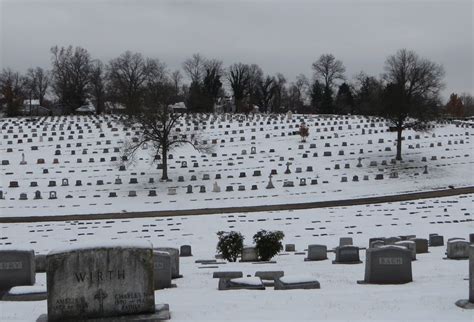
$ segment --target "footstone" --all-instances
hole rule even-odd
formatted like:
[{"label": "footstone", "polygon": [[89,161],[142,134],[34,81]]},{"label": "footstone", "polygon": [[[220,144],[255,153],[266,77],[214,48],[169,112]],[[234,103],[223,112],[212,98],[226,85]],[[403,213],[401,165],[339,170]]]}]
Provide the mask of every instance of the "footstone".
[{"label": "footstone", "polygon": [[326,260],[327,258],[327,246],[325,245],[320,245],[314,244],[308,246],[308,254],[306,259],[305,257],[305,261],[313,261]]},{"label": "footstone", "polygon": [[3,247],[5,248],[0,248],[0,290],[6,290],[14,286],[31,285],[35,284],[35,265],[34,250],[23,250]]},{"label": "footstone", "polygon": [[171,266],[172,278],[179,278],[183,276],[181,274],[180,276],[179,261],[179,251],[177,248],[165,247],[156,247],[158,248],[154,248],[154,250],[167,252],[170,254],[171,260]]},{"label": "footstone", "polygon": [[464,309],[474,309],[474,245],[470,245],[469,248],[469,297],[468,299],[458,300],[455,304],[460,307]]},{"label": "footstone", "polygon": [[335,250],[336,257],[335,260],[331,263],[336,264],[356,264],[363,263],[360,261],[359,254],[359,248],[355,246],[340,246],[342,247],[337,247]]},{"label": "footstone", "polygon": [[258,277],[263,280],[275,280],[279,278],[284,276],[284,271],[258,271],[255,273],[255,277]]},{"label": "footstone", "polygon": [[275,290],[283,290],[306,289],[320,289],[320,284],[314,277],[308,276],[286,276],[275,280]]},{"label": "footstone", "polygon": [[172,286],[171,279],[172,281],[171,260],[171,255],[167,252],[157,251],[153,251],[154,279],[154,289],[156,290],[168,288]]},{"label": "footstone", "polygon": [[153,284],[153,256],[152,245],[147,242],[134,242],[132,243],[112,243],[104,246],[94,245],[50,252],[47,257],[48,321],[57,321],[126,316],[128,320],[132,320],[132,314],[155,314],[155,308]]},{"label": "footstone", "polygon": [[217,272],[213,272],[213,278],[226,278],[228,279],[239,278],[243,277],[243,273],[240,271],[215,271]]},{"label": "footstone", "polygon": [[395,246],[385,246],[378,248],[366,249],[366,256],[365,277],[364,281],[359,281],[360,284],[368,283],[379,284],[400,284],[412,282],[412,268],[411,251],[403,247]]},{"label": "footstone", "polygon": [[219,278],[218,290],[238,290],[242,289],[253,290],[265,290],[265,286],[259,277],[244,277],[240,278],[231,279],[223,278]]}]

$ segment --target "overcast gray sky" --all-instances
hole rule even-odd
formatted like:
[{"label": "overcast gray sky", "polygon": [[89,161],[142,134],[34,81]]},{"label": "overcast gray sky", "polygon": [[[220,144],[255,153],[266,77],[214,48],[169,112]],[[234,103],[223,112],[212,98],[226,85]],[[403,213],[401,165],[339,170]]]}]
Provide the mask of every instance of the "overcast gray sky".
[{"label": "overcast gray sky", "polygon": [[194,53],[199,52],[210,58],[220,58],[226,66],[234,62],[257,63],[269,74],[281,72],[291,81],[299,72],[311,76],[311,63],[324,53],[332,53],[345,63],[348,79],[362,70],[369,74],[378,76],[382,71],[386,57],[401,48],[413,49],[421,55],[444,65],[446,72],[445,98],[452,92],[474,92],[473,77],[474,71],[473,0],[333,0],[329,1],[275,0],[232,1],[162,0],[0,0],[1,19],[0,40],[0,65],[23,71],[32,66],[49,67],[50,56],[49,48],[54,45],[65,46],[70,44],[85,47],[95,57],[107,61],[128,49],[158,58],[166,63],[170,69],[180,68],[182,61]]}]

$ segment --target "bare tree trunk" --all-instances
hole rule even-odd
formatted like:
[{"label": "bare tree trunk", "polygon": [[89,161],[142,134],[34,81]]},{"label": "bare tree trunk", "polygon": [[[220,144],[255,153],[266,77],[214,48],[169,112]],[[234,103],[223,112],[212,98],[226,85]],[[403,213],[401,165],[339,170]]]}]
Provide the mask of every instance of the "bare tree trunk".
[{"label": "bare tree trunk", "polygon": [[167,165],[167,159],[168,149],[165,147],[163,147],[162,150],[162,176],[161,180],[165,181],[168,180]]},{"label": "bare tree trunk", "polygon": [[402,134],[403,128],[401,127],[397,127],[397,149],[396,160],[402,160],[401,154],[402,146]]}]

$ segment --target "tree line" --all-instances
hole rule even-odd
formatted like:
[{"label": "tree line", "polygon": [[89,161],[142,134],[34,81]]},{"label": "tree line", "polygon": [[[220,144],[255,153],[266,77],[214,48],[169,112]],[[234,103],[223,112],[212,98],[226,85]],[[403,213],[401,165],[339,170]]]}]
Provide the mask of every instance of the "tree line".
[{"label": "tree line", "polygon": [[[283,74],[267,75],[258,64],[235,63],[224,68],[222,60],[207,58],[200,54],[194,54],[183,62],[181,69],[170,71],[166,64],[158,59],[127,51],[105,63],[92,57],[87,49],[73,46],[63,47],[53,46],[51,50],[51,66],[47,71],[41,67],[31,68],[23,75],[9,68],[3,69],[0,75],[0,100],[8,116],[18,115],[24,100],[38,98],[40,106],[57,106],[65,113],[73,113],[89,101],[93,103],[98,114],[104,113],[108,108],[122,109],[128,115],[135,114],[147,104],[153,103],[150,98],[162,100],[166,104],[184,102],[189,112],[212,112],[216,111],[246,113],[250,112],[277,113],[291,111],[301,113],[378,115],[393,107],[389,101],[402,86],[411,86],[404,94],[409,95],[405,98],[414,104],[417,96],[423,96],[423,102],[438,108],[444,106],[446,112],[456,116],[473,115],[472,95],[465,94],[452,96],[447,105],[443,106],[438,94],[442,87],[443,70],[441,66],[419,56],[414,52],[403,49],[386,59],[384,72],[381,77],[372,76],[362,72],[348,80],[343,62],[330,54],[322,54],[311,66],[312,72],[311,79],[301,73],[290,83]],[[421,91],[419,83],[428,88]]]}]

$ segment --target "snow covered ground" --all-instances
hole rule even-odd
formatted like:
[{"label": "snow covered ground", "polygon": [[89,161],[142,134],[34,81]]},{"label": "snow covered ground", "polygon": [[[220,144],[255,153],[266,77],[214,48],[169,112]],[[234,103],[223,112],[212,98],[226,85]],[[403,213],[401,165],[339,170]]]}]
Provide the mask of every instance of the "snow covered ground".
[{"label": "snow covered ground", "polygon": [[[331,263],[334,255],[330,253],[328,260],[320,262],[304,262],[305,255],[283,253],[275,257],[277,264],[228,263],[215,268],[195,263],[197,259],[214,259],[217,240],[216,232],[220,230],[237,230],[244,234],[247,244],[251,244],[253,234],[260,229],[283,230],[285,234],[284,243],[294,243],[297,251],[303,251],[310,244],[324,244],[331,248],[337,246],[340,237],[352,237],[356,246],[367,247],[369,238],[415,234],[421,238],[428,238],[429,233],[438,233],[446,239],[453,237],[468,238],[468,234],[474,232],[473,213],[474,194],[452,197],[373,205],[245,214],[211,215],[198,216],[97,221],[2,224],[0,246],[29,246],[38,253],[46,253],[52,249],[92,242],[107,242],[111,240],[148,240],[156,247],[169,246],[192,245],[193,257],[181,257],[180,270],[184,277],[173,281],[179,287],[155,292],[156,303],[169,303],[173,321],[306,321],[329,320],[352,321],[360,320],[437,321],[472,321],[473,313],[454,306],[455,301],[468,297],[468,260],[444,260],[446,247],[430,247],[428,254],[417,254],[417,260],[413,262],[413,282],[402,285],[359,285],[355,282],[364,278],[365,251],[360,250],[361,265],[335,265]],[[212,273],[219,270],[242,270],[245,276],[263,270],[283,270],[286,276],[314,276],[321,284],[321,289],[277,291],[270,287],[263,291],[217,291],[218,280],[212,278]],[[41,314],[46,312],[46,301],[34,302],[0,302],[0,321],[34,321]],[[45,282],[45,274],[38,274],[38,285]]]},{"label": "snow covered ground", "polygon": [[[356,117],[306,117],[295,114],[292,119],[260,117],[228,116],[198,120],[183,120],[182,133],[192,133],[196,126],[202,137],[215,146],[214,155],[202,155],[187,147],[176,149],[170,162],[171,182],[159,182],[160,172],[151,162],[154,158],[149,149],[141,150],[135,163],[120,171],[118,161],[125,141],[133,136],[133,130],[123,130],[113,117],[66,117],[44,118],[37,122],[8,119],[0,120],[1,182],[0,217],[82,214],[231,207],[336,200],[440,189],[473,185],[473,128],[438,123],[430,133],[405,132],[403,163],[391,163],[395,153],[395,133],[386,132],[387,126],[379,120]],[[357,206],[285,211],[152,218],[0,224],[0,247],[30,248],[40,255],[62,247],[114,241],[149,241],[156,247],[191,245],[194,257],[181,257],[180,270],[184,277],[175,281],[177,288],[155,291],[156,303],[169,303],[173,321],[253,321],[386,320],[473,321],[474,313],[455,307],[454,302],[468,297],[468,261],[443,260],[445,247],[432,247],[428,254],[419,254],[413,264],[413,282],[402,285],[360,285],[355,282],[364,278],[365,250],[360,251],[361,265],[333,265],[333,253],[323,262],[304,262],[305,255],[282,253],[274,258],[277,264],[226,263],[214,268],[194,262],[198,259],[214,259],[218,230],[235,230],[244,233],[246,244],[252,244],[252,235],[261,229],[282,230],[285,234],[284,243],[295,243],[297,252],[303,252],[309,244],[325,244],[330,249],[338,245],[339,237],[352,237],[356,246],[367,247],[369,238],[412,235],[427,239],[430,233],[438,233],[446,238],[465,237],[474,232],[473,211],[474,194],[442,198]],[[277,291],[270,287],[263,291],[217,291],[218,280],[212,278],[212,272],[221,270],[242,270],[245,276],[264,270],[283,270],[289,279],[293,276],[313,276],[321,283],[321,289]],[[31,302],[0,302],[0,321],[33,321],[47,310],[47,301]],[[302,120],[310,127],[310,138],[301,144],[299,135],[293,135]],[[266,189],[271,170],[278,172],[272,179],[275,189]],[[37,286],[45,285],[45,275],[37,273]],[[282,187],[286,181],[294,181],[294,187]],[[168,195],[169,188],[176,188],[177,195]],[[215,181],[222,191],[212,192]],[[158,196],[148,197],[149,190],[155,190]],[[34,199],[36,191],[40,191],[42,199]],[[383,174],[383,180],[375,180],[376,174]],[[285,175],[288,161],[292,172]],[[130,191],[136,191],[137,197],[129,197]],[[185,193],[192,184],[193,194]],[[306,179],[306,186],[300,186],[301,179]],[[262,176],[253,176],[254,171],[260,171]],[[53,191],[58,199],[48,198]],[[82,180],[82,186],[76,186],[76,180]],[[399,178],[389,178],[396,171]],[[202,185],[207,192],[198,193]],[[232,192],[226,192],[228,186],[234,187]],[[118,197],[108,197],[112,191]],[[429,173],[423,173],[425,164]]]},{"label": "snow covered ground", "polygon": [[[0,217],[107,213],[228,207],[296,203],[366,197],[446,188],[451,185],[457,187],[473,185],[472,173],[474,164],[472,139],[474,128],[457,126],[453,124],[436,124],[430,133],[418,133],[408,130],[404,132],[403,153],[404,161],[391,164],[395,154],[395,133],[387,131],[387,126],[383,121],[355,116],[327,117],[294,115],[290,120],[285,115],[273,117],[263,116],[224,115],[219,117],[203,116],[198,119],[183,119],[179,134],[199,133],[201,138],[214,146],[214,154],[202,155],[188,146],[181,147],[172,152],[169,172],[172,182],[158,182],[162,171],[156,169],[150,149],[140,150],[135,163],[120,172],[119,165],[123,149],[123,143],[132,138],[136,130],[122,128],[113,116],[90,117],[84,116],[45,118],[35,121],[8,119],[0,119],[0,153],[2,158],[0,189],[4,199],[0,199]],[[309,127],[310,135],[306,143],[301,143],[297,127],[303,120]],[[272,169],[277,173],[272,179],[275,189],[266,189]],[[283,187],[286,181],[292,181],[295,187]],[[176,195],[168,194],[170,188],[176,188]],[[213,192],[214,184],[219,186],[221,192]],[[291,174],[285,174],[289,161]],[[34,199],[37,191],[43,199]],[[377,175],[383,175],[383,180],[375,180]],[[188,185],[192,186],[192,193],[187,193]],[[156,191],[156,196],[149,196],[151,190]],[[399,178],[389,178],[396,173]],[[75,183],[81,179],[81,187]],[[57,199],[49,199],[54,193]],[[423,173],[426,165],[428,173]]]}]

